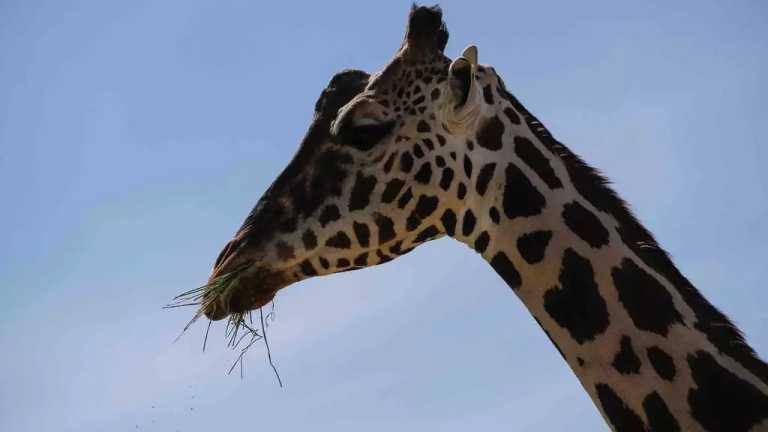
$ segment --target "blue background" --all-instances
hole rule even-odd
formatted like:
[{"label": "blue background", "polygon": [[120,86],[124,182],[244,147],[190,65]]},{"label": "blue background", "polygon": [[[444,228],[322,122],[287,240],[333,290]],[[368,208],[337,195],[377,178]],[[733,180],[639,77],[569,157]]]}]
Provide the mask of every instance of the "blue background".
[{"label": "blue background", "polygon": [[[204,282],[216,255],[267,186],[292,156],[310,120],[315,99],[335,71],[351,67],[377,71],[389,60],[401,41],[409,2],[325,2],[185,1],[149,2],[0,1],[0,291],[0,431],[199,431],[229,429],[369,431],[412,430],[593,431],[607,428],[578,382],[519,301],[474,252],[449,238],[436,241],[395,262],[375,268],[306,281],[280,293],[270,337],[273,355],[287,387],[280,390],[258,344],[246,359],[245,379],[225,375],[236,354],[225,348],[222,325],[213,326],[206,353],[201,352],[204,323],[175,343],[171,343],[193,311],[160,309],[173,295]],[[469,42],[479,45],[481,63],[493,64],[511,89],[562,141],[604,171],[700,290],[737,322],[758,352],[768,356],[767,190],[765,126],[768,122],[768,7],[763,1],[696,1],[668,2],[442,2],[451,36],[446,52],[453,57]]]}]

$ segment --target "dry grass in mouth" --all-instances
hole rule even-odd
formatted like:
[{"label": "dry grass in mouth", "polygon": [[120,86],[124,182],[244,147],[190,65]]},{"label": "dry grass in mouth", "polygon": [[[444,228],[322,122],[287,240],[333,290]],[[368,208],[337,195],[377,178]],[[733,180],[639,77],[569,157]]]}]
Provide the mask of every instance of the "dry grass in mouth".
[{"label": "dry grass in mouth", "polygon": [[[265,315],[262,307],[258,308],[260,329],[254,328],[253,311],[229,314],[224,336],[227,340],[227,347],[233,350],[239,349],[239,354],[228,372],[229,375],[239,365],[241,380],[243,376],[244,358],[249,349],[258,341],[263,340],[267,353],[268,361],[282,389],[283,384],[272,358],[266,331],[270,322],[274,322],[274,300],[270,311]],[[228,273],[219,276],[208,283],[197,288],[179,294],[168,304],[164,308],[173,308],[191,306],[199,306],[191,320],[186,324],[176,341],[203,315],[205,310],[223,293],[237,285],[240,276],[251,263],[247,263],[242,266]],[[203,352],[205,350],[212,321],[209,320],[203,343]]]}]

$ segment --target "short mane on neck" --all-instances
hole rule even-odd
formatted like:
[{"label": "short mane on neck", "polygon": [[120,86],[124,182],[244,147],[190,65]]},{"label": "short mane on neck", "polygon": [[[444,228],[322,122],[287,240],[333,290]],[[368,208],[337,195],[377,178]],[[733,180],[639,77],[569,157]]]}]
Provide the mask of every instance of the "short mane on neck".
[{"label": "short mane on neck", "polygon": [[[758,358],[735,325],[706,299],[677,268],[647,229],[636,219],[623,200],[611,188],[607,179],[559,142],[499,81],[496,96],[506,101],[496,115],[511,107],[522,119],[520,126],[527,134],[504,137],[503,149],[492,156],[474,156],[482,166],[494,165],[497,185],[486,188],[493,193],[468,196],[465,213],[454,236],[477,250],[517,294],[557,348],[613,428],[620,431],[714,430],[740,431],[768,429],[768,365]],[[540,206],[543,213],[527,212],[525,206]],[[461,230],[469,222],[474,229]],[[503,211],[508,218],[498,218]]]}]

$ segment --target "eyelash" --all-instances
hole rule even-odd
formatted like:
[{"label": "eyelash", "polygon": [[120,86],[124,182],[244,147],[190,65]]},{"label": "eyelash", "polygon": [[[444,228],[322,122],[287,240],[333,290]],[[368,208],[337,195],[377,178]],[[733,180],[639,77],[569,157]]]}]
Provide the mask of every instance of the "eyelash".
[{"label": "eyelash", "polygon": [[343,130],[342,136],[345,142],[361,150],[368,150],[388,135],[392,131],[394,124],[393,120],[385,123],[346,127],[344,132]]}]

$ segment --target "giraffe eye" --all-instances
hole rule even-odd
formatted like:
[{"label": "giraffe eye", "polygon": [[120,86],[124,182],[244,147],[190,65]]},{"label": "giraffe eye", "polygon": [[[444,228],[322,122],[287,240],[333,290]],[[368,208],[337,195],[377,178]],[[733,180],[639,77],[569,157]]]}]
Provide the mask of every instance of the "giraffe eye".
[{"label": "giraffe eye", "polygon": [[343,142],[356,148],[362,150],[369,150],[386,137],[392,132],[394,125],[394,121],[390,121],[382,123],[374,123],[367,121],[362,124],[354,125],[349,125],[341,130],[340,137]]}]

